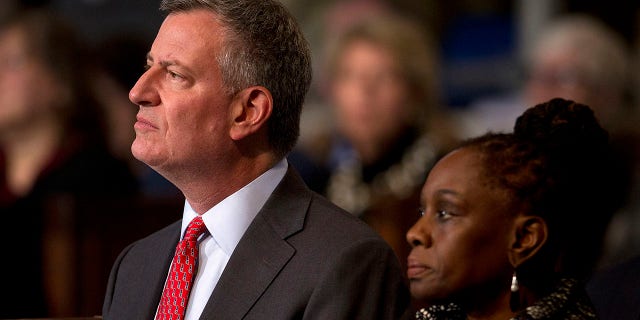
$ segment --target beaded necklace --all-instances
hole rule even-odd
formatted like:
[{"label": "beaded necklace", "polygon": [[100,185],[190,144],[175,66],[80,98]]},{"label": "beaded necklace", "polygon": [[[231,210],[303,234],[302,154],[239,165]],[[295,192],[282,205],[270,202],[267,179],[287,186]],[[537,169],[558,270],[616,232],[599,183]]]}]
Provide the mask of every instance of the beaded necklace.
[{"label": "beaded necklace", "polygon": [[400,162],[393,165],[388,169],[376,175],[370,183],[364,183],[362,176],[362,164],[357,160],[345,162],[339,166],[331,177],[328,184],[327,195],[331,201],[354,215],[359,216],[371,205],[372,200],[380,196],[391,195],[398,199],[404,199],[410,196],[415,189],[424,182],[427,173],[435,163],[436,157],[436,149],[434,144],[423,134],[411,145],[403,155]]}]

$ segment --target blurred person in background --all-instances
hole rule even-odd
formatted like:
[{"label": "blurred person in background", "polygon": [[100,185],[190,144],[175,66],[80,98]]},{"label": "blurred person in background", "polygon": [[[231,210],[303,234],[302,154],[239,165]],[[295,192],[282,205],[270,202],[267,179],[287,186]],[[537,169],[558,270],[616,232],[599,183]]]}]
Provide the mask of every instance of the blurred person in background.
[{"label": "blurred person in background", "polygon": [[621,36],[598,20],[584,15],[567,15],[554,22],[542,34],[529,58],[527,79],[524,90],[524,99],[529,103],[537,103],[557,97],[568,98],[591,106],[602,125],[609,130],[616,130],[629,119],[631,104],[629,97],[631,80],[631,65],[629,49]]},{"label": "blurred person in background", "polygon": [[0,209],[4,220],[0,234],[4,243],[11,244],[5,247],[5,259],[0,270],[4,274],[3,291],[0,295],[0,317],[5,318],[75,315],[88,302],[81,299],[89,293],[80,291],[83,275],[78,265],[93,263],[83,260],[82,251],[90,244],[74,242],[87,232],[82,225],[93,218],[91,212],[80,212],[79,208],[92,203],[98,206],[117,197],[127,197],[135,193],[136,184],[126,165],[118,161],[108,152],[97,100],[92,96],[87,75],[92,70],[87,62],[88,54],[69,25],[43,8],[17,11],[0,21],[0,110]]},{"label": "blurred person in background", "polygon": [[639,185],[640,168],[637,164],[640,157],[640,141],[637,126],[638,116],[633,104],[631,89],[632,80],[630,51],[621,35],[594,17],[581,14],[568,14],[555,19],[540,34],[525,62],[526,76],[521,91],[504,99],[484,99],[474,104],[458,118],[465,136],[474,136],[488,131],[509,132],[511,125],[524,106],[537,104],[555,97],[570,99],[591,106],[602,125],[610,134],[617,161],[616,184],[621,192],[618,196],[619,211],[614,217],[607,235],[601,265],[605,266],[622,260],[640,252],[640,234],[636,231],[640,226],[640,203],[634,199],[640,191]]},{"label": "blurred person in background", "polygon": [[632,63],[629,49],[621,36],[596,19],[581,15],[570,15],[560,19],[542,36],[531,55],[530,71],[524,90],[524,100],[533,103],[556,97],[565,97],[590,105],[603,126],[609,131],[612,145],[615,151],[619,170],[615,172],[617,185],[623,187],[624,193],[619,195],[619,212],[615,215],[607,234],[604,255],[601,262],[603,266],[618,262],[640,252],[640,202],[634,199],[640,190],[639,182],[640,137],[637,125],[639,118],[631,97]]},{"label": "blurred person in background", "polygon": [[[629,197],[630,203],[620,212],[616,215],[609,229],[607,259],[602,269],[594,275],[587,284],[587,291],[594,304],[598,316],[600,320],[640,319],[640,277],[637,276],[640,269],[640,198],[640,167],[638,163],[640,150],[636,132],[629,144],[624,148],[631,154],[630,160],[635,161],[634,171],[630,173],[635,182],[632,187]],[[638,76],[640,69],[640,51],[636,51],[634,70],[636,90],[635,103],[636,108],[640,107],[640,101],[637,94],[640,93],[640,82]],[[631,118],[626,121],[630,124],[638,124],[638,118]],[[640,33],[638,36],[635,49],[640,49]],[[636,19],[636,22],[640,28],[640,19]]]},{"label": "blurred person in background", "polygon": [[568,14],[555,19],[542,31],[533,46],[532,51],[525,54],[524,69],[525,75],[521,90],[505,99],[482,99],[470,105],[461,118],[462,129],[466,138],[490,131],[510,131],[515,118],[523,111],[524,106],[536,104],[557,97],[571,99],[591,106],[605,128],[614,132],[621,126],[627,126],[632,108],[630,97],[631,73],[631,64],[629,50],[622,37],[613,30],[595,18],[586,15]]},{"label": "blurred person in background", "polygon": [[438,112],[437,61],[433,47],[424,31],[410,20],[393,14],[378,14],[363,19],[347,27],[334,43],[329,46],[327,60],[326,91],[333,109],[333,115],[336,127],[336,134],[329,158],[330,175],[326,192],[329,199],[366,222],[382,235],[395,251],[403,262],[409,249],[403,236],[415,220],[415,205],[418,199],[421,184],[430,168],[451,139],[444,119]]}]

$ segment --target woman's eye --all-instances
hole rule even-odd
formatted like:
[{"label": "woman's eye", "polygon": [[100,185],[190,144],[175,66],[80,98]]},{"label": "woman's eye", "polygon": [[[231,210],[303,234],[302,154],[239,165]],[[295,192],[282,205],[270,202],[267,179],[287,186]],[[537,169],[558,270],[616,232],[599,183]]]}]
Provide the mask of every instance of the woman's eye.
[{"label": "woman's eye", "polygon": [[436,217],[439,219],[446,219],[451,217],[451,215],[449,211],[447,210],[439,210],[437,211],[436,212]]},{"label": "woman's eye", "polygon": [[425,209],[423,208],[418,208],[418,210],[417,211],[419,216],[421,217],[425,215]]}]

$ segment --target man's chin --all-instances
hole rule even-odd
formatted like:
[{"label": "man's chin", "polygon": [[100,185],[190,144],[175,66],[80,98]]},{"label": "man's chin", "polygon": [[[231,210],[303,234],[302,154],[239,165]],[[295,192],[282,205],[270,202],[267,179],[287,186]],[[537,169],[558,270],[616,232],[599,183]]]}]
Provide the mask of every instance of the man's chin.
[{"label": "man's chin", "polygon": [[160,158],[157,153],[152,152],[148,147],[140,145],[142,143],[136,143],[137,139],[132,145],[131,150],[133,157],[149,166],[155,170],[162,162]]}]

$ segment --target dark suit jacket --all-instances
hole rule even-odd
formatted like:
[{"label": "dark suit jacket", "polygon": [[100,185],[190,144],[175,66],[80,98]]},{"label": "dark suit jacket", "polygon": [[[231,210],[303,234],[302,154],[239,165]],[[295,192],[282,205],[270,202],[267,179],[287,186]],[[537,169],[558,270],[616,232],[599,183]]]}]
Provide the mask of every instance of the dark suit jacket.
[{"label": "dark suit jacket", "polygon": [[[308,189],[291,167],[282,181],[247,230],[232,255],[202,314],[201,319],[393,319],[400,318],[408,306],[408,294],[396,256],[385,242],[365,224]],[[179,221],[131,245],[123,251],[115,263],[109,281],[103,308],[104,319],[153,319],[179,236],[180,225]]]},{"label": "dark suit jacket", "polygon": [[587,285],[587,291],[595,307],[599,318],[603,320],[640,320],[640,256],[639,256],[620,264],[605,271],[598,273],[591,279]]}]

